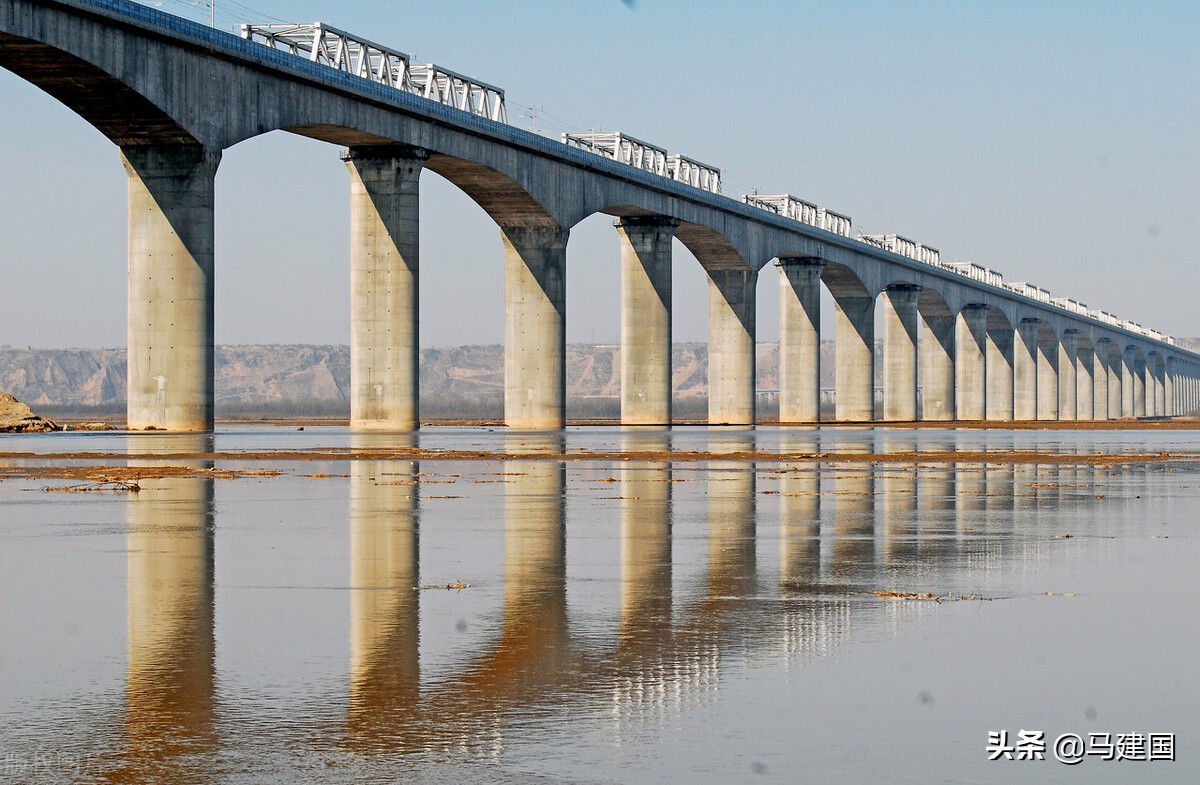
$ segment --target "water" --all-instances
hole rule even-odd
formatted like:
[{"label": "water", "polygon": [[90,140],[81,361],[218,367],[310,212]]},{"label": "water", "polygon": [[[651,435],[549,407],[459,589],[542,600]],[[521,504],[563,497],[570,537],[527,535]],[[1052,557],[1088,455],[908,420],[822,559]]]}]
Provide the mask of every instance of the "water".
[{"label": "water", "polygon": [[[1200,433],[850,429],[677,430],[669,434],[575,428],[557,437],[465,428],[427,429],[414,439],[355,435],[338,428],[239,428],[207,436],[64,434],[0,438],[0,468],[99,465],[280,472],[227,478],[213,473],[141,481],[141,492],[47,492],[88,480],[6,476],[0,483],[0,781],[25,782],[830,782],[1195,782],[1200,774],[1199,686],[1193,670],[1197,647],[1200,476],[1194,457],[1096,464],[1092,455],[1200,451]],[[988,731],[1046,733],[1175,733],[1175,761],[1055,761],[987,761]],[[503,453],[483,460],[410,459],[379,447]],[[942,599],[882,599],[877,590],[936,595]],[[1005,456],[1030,449],[1060,457],[1013,462]],[[263,453],[315,450],[312,461]],[[785,462],[763,454],[823,455]]]}]

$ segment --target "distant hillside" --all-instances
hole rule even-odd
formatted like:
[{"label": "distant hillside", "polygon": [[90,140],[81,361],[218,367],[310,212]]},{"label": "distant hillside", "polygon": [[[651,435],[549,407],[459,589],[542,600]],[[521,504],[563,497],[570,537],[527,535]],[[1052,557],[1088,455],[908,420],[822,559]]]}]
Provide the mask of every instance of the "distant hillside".
[{"label": "distant hillside", "polygon": [[[321,406],[330,413],[348,411],[349,351],[347,346],[313,345],[237,345],[216,347],[216,391],[218,412],[263,407],[281,411],[288,406]],[[0,388],[32,406],[55,409],[124,408],[126,365],[124,349],[0,349]],[[498,413],[503,396],[503,346],[497,345],[425,349],[421,352],[420,387],[422,410],[436,416],[451,415],[464,401]],[[611,345],[573,344],[567,347],[567,391],[569,400],[617,399],[620,389],[620,347]],[[678,400],[702,400],[707,394],[707,344],[683,343],[673,346],[673,387]],[[757,389],[778,390],[778,344],[764,343],[757,346]],[[834,343],[822,342],[822,388],[834,387]],[[1200,349],[1200,339],[1178,339],[1181,347]],[[882,350],[877,341],[876,374],[878,383]]]},{"label": "distant hillside", "polygon": [[[346,402],[349,388],[349,348],[343,346],[284,345],[217,346],[215,364],[218,408],[289,402]],[[4,348],[0,350],[0,388],[35,407],[99,407],[120,405],[124,403],[126,370],[124,349],[18,349]],[[495,345],[428,349],[421,352],[421,398],[434,403],[459,400],[502,400],[503,388],[503,346]],[[573,344],[567,350],[567,395],[572,398],[616,398],[620,389],[620,350],[618,346]],[[707,346],[702,343],[676,344],[673,354],[674,386],[678,398],[705,397],[707,376]],[[761,343],[758,347],[758,389],[778,389],[778,345]],[[833,385],[833,345],[828,341],[823,347],[823,386]]]}]

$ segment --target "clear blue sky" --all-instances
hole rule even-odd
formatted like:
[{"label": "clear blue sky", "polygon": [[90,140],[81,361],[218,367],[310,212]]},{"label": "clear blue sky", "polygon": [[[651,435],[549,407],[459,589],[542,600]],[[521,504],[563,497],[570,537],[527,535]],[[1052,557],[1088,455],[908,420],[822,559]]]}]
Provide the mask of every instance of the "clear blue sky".
[{"label": "clear blue sky", "polygon": [[[1200,2],[864,2],[660,0],[554,0],[500,3],[441,0],[437,3],[217,1],[218,27],[242,21],[325,21],[506,88],[511,122],[530,127],[529,106],[538,105],[538,129],[553,135],[568,129],[620,130],[723,168],[727,194],[788,192],[852,216],[859,231],[900,233],[942,250],[943,259],[968,259],[1178,336],[1200,334]],[[125,183],[116,148],[60,104],[8,73],[0,70],[0,265],[0,344],[44,347],[125,345]],[[347,176],[335,147],[277,132],[227,150],[218,176],[217,338],[222,343],[342,343],[348,341]],[[422,191],[422,343],[433,345],[502,342],[501,253],[498,232],[486,214],[452,187],[427,172]],[[568,340],[614,342],[619,332],[617,245],[610,218],[595,215],[573,230],[568,263]],[[707,315],[703,272],[679,247],[675,291],[676,340],[703,340]],[[777,282],[768,268],[759,286],[759,339],[777,336]],[[207,21],[207,5],[164,0],[162,9]]]}]

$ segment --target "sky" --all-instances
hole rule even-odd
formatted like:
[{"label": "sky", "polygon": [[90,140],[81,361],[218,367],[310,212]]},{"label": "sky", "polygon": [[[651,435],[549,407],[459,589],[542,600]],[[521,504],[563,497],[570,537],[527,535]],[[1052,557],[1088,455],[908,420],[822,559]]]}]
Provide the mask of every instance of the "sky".
[{"label": "sky", "polygon": [[[217,26],[228,31],[241,22],[319,20],[505,88],[510,122],[556,138],[566,130],[618,130],[722,168],[725,194],[788,192],[852,217],[861,233],[897,233],[941,250],[943,260],[969,260],[1176,336],[1200,336],[1200,4],[1190,0],[1043,2],[741,0],[537,0],[529,3],[450,0],[412,6],[373,2],[217,0]],[[61,104],[5,70],[0,74],[0,346],[124,347],[126,339],[126,184],[116,147]],[[216,335],[218,343],[347,343],[349,334],[348,176],[337,147],[276,131],[226,150],[217,177]],[[421,178],[421,342],[424,347],[499,343],[503,340],[502,247],[496,224],[455,187],[428,171]],[[620,323],[617,237],[610,216],[594,215],[572,229],[568,253],[567,336],[570,342],[617,343]],[[674,269],[674,332],[677,342],[706,339],[706,279],[697,262],[676,242]],[[778,283],[774,268],[763,268],[758,287],[758,336],[767,342],[778,337]],[[149,5],[207,23],[208,3],[164,0]]]}]

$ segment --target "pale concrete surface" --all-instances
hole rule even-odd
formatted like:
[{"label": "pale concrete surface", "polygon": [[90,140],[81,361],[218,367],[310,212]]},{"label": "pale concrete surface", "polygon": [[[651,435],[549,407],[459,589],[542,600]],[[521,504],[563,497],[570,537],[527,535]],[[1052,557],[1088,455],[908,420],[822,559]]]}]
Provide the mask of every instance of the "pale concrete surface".
[{"label": "pale concrete surface", "polygon": [[622,292],[621,319],[621,422],[632,425],[669,425],[671,421],[672,380],[671,353],[672,319],[672,241],[678,221],[661,218],[625,218],[616,223],[621,242],[620,261]]},{"label": "pale concrete surface", "polygon": [[352,148],[346,157],[350,180],[351,356],[351,428],[411,430],[419,427],[418,388],[419,341],[419,185],[425,152],[383,147]]}]

